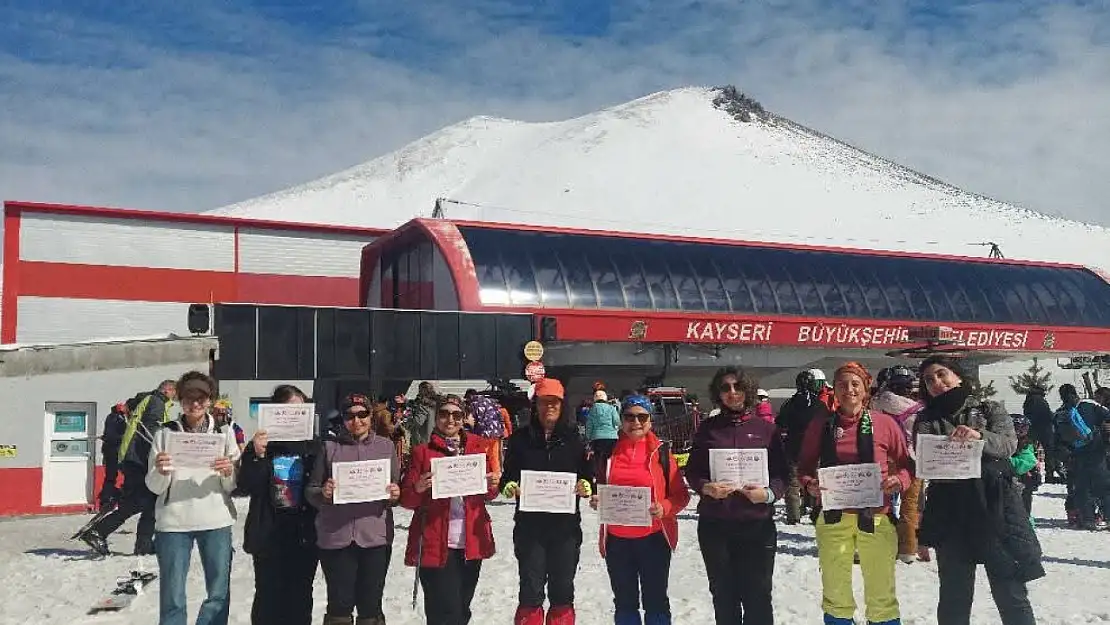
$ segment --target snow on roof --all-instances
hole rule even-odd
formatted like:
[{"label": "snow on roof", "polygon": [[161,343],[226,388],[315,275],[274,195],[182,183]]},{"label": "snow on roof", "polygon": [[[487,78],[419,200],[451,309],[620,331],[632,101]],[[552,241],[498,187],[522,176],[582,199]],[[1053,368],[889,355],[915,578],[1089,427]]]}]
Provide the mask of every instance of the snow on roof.
[{"label": "snow on roof", "polygon": [[1110,229],[1054,218],[963,191],[770,113],[758,113],[746,123],[729,102],[716,105],[720,90],[689,88],[658,93],[575,119],[539,124],[479,116],[436,132],[397,151],[339,173],[296,187],[220,209],[215,213],[273,219],[394,228],[416,216],[429,216],[436,198],[457,199],[444,205],[447,218],[685,235],[961,255],[988,255],[988,242],[998,243],[1008,257],[1106,267]]}]

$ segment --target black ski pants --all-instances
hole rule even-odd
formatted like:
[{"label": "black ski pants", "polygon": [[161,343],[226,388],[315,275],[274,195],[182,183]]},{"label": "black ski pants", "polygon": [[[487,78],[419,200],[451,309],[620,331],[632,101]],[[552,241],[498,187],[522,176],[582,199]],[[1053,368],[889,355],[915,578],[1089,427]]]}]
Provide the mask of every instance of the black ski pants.
[{"label": "black ski pants", "polygon": [[281,544],[264,553],[253,555],[255,593],[251,610],[251,625],[267,625],[281,623],[292,625],[312,625],[313,585],[318,565],[318,553],[315,545]]},{"label": "black ski pants", "polygon": [[772,590],[775,558],[777,551],[777,529],[772,519],[744,522],[703,517],[698,522],[698,540],[706,570],[713,602],[716,625],[773,625]]},{"label": "black ski pants", "polygon": [[353,544],[341,549],[319,549],[319,556],[327,587],[327,601],[326,616],[343,617],[352,616],[356,610],[359,620],[383,617],[383,596],[386,578],[391,558],[391,545],[366,548]]},{"label": "black ski pants", "polygon": [[[960,548],[946,549],[942,547],[936,549],[939,578],[939,601],[937,611],[937,622],[946,625],[971,625],[970,615],[973,604],[977,564],[966,557]],[[993,573],[988,568],[987,576],[993,598],[1000,616],[1002,625],[1037,625],[1028,596],[1027,585],[1023,582]]]},{"label": "black ski pants", "polygon": [[424,596],[424,605],[427,625],[468,625],[472,619],[471,606],[478,582],[481,568],[481,560],[466,561],[464,549],[449,549],[444,568],[420,567],[418,574]]},{"label": "black ski pants", "polygon": [[1110,516],[1110,470],[1108,472],[1105,455],[1101,451],[1094,454],[1082,455],[1076,455],[1072,466],[1075,473],[1073,498],[1075,507],[1079,512],[1081,521],[1085,524],[1094,524],[1093,516],[1096,503],[1103,516]]},{"label": "black ski pants", "polygon": [[149,540],[153,537],[155,528],[155,518],[154,513],[157,496],[148,489],[145,482],[145,472],[129,469],[124,469],[124,480],[119,505],[111,512],[92,527],[100,536],[106,538],[113,533],[129,519],[136,514],[140,515],[136,533],[136,544],[145,539]]},{"label": "black ski pants", "polygon": [[605,561],[614,597],[615,610],[619,623],[622,615],[634,614],[638,616],[642,600],[645,615],[670,616],[668,592],[669,575],[672,551],[662,531],[643,538],[631,539],[607,536]]},{"label": "black ski pants", "polygon": [[543,606],[546,594],[551,606],[572,606],[574,601],[574,580],[577,570],[583,537],[580,525],[561,524],[556,528],[538,524],[523,525],[519,523],[514,527],[514,550],[518,563],[519,587],[518,601],[520,606],[537,607]]}]

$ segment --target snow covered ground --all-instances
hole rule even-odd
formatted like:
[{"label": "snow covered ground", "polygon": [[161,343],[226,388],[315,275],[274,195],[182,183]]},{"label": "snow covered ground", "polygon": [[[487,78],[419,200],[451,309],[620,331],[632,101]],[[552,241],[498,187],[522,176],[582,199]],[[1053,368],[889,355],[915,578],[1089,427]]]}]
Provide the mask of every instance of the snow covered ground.
[{"label": "snow covered ground", "polygon": [[[8,520],[0,523],[0,569],[5,577],[0,589],[0,623],[149,624],[157,622],[157,584],[125,613],[87,616],[85,610],[109,588],[117,575],[125,575],[137,564],[134,556],[114,556],[106,560],[95,559],[67,537],[84,521],[80,516]],[[1110,533],[1095,534],[1064,529],[1061,487],[1047,486],[1038,493],[1034,508],[1049,577],[1031,584],[1031,594],[1041,624],[1077,625],[1110,621]],[[811,625],[820,622],[819,577],[812,525],[780,526],[779,554],[776,565],[775,594],[776,617],[780,625]],[[485,624],[510,623],[515,604],[516,570],[511,551],[512,507],[500,500],[491,509],[500,553],[485,564],[474,607]],[[713,622],[707,586],[696,539],[694,514],[686,513],[681,521],[680,544],[671,573],[671,595],[675,624],[698,625]],[[611,623],[611,595],[603,563],[596,550],[597,515],[587,510],[583,521],[587,537],[577,581],[580,622],[584,625]],[[937,575],[934,562],[898,566],[898,589],[906,625],[936,624]],[[399,510],[392,568],[387,586],[386,615],[392,625],[423,623],[422,614],[411,610],[412,570],[402,566],[403,538],[411,514]],[[248,623],[253,581],[250,557],[237,549],[233,566],[232,623]],[[980,574],[973,623],[998,623],[984,575]],[[190,604],[194,615],[204,590],[199,563],[194,558],[189,587]],[[316,614],[322,615],[325,595],[322,574],[316,580]],[[129,552],[133,535],[116,535],[113,548]],[[857,596],[862,587],[857,571]],[[241,541],[242,523],[235,533]],[[144,559],[153,568],[153,557]]]}]

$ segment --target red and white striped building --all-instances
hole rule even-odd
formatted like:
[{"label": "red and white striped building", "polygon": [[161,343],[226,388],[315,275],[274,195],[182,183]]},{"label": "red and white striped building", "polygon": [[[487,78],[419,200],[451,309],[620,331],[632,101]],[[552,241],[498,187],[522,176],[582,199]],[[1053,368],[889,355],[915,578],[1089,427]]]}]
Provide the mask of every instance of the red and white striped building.
[{"label": "red and white striped building", "polygon": [[0,313],[0,343],[59,343],[107,338],[188,334],[183,303],[228,302],[324,306],[357,306],[359,302],[359,273],[362,248],[381,234],[382,230],[276,222],[194,214],[167,213],[7,201],[4,206],[3,285]]}]

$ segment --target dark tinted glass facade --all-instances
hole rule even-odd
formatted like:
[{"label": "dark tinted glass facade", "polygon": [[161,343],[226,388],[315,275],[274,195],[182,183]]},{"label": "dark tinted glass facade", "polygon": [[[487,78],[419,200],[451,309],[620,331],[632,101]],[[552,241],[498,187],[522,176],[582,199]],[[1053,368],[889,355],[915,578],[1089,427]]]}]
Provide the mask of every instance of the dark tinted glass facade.
[{"label": "dark tinted glass facade", "polygon": [[1088,270],[825,252],[492,229],[468,226],[459,228],[474,260],[483,304],[551,308],[588,308],[791,315],[814,317],[1097,327],[1110,327],[1110,285]]}]

